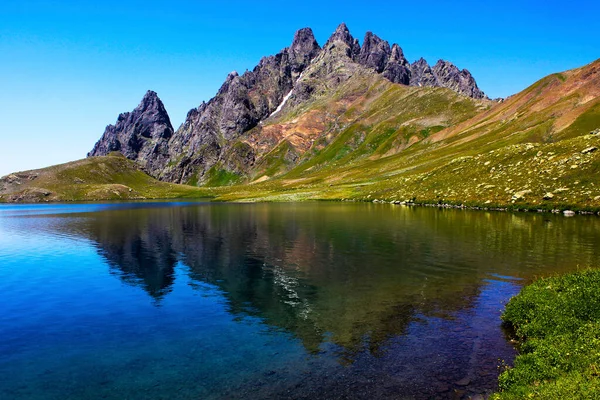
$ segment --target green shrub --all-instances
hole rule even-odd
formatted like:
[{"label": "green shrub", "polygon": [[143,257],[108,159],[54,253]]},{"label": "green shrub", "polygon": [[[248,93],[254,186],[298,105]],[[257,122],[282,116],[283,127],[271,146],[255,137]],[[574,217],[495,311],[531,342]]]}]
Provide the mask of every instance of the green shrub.
[{"label": "green shrub", "polygon": [[600,271],[588,270],[557,277],[541,279],[526,287],[509,302],[502,317],[505,323],[514,329],[515,334],[520,343],[520,354],[515,360],[514,366],[501,374],[499,381],[501,392],[495,395],[494,399],[517,399],[528,398],[551,399],[600,399]]}]

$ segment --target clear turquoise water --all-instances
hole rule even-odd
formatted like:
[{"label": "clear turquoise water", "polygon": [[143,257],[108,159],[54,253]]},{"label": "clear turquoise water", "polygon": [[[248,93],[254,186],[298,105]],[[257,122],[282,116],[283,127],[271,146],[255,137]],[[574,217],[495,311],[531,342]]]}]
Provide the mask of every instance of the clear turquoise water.
[{"label": "clear turquoise water", "polygon": [[55,205],[0,205],[0,399],[71,399],[352,398],[458,398],[493,391],[502,359],[509,363],[515,355],[501,328],[499,316],[505,302],[532,278],[599,264],[600,220],[596,217],[566,218],[554,215],[494,213],[364,204],[315,203],[255,205],[165,202]]}]

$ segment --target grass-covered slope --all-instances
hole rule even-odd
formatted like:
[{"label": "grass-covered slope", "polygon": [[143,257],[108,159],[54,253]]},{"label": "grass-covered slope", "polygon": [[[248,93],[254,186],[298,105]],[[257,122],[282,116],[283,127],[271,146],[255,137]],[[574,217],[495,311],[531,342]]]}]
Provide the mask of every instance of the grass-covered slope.
[{"label": "grass-covered slope", "polygon": [[505,371],[499,378],[501,391],[492,398],[499,400],[519,399],[597,399],[600,395],[600,290],[600,271],[591,270],[570,274],[565,276],[542,279],[525,288],[509,302],[503,315],[503,320],[514,328],[515,333],[520,342],[520,355],[516,358],[514,367]]},{"label": "grass-covered slope", "polygon": [[111,155],[102,157],[92,157],[42,169],[14,173],[0,178],[0,202],[29,202],[62,201],[119,200],[136,199],[161,198],[204,197],[209,194],[207,190],[188,186],[171,184],[158,181],[141,171],[135,164],[118,153],[111,153]]},{"label": "grass-covered slope", "polygon": [[[271,179],[279,176],[296,177],[348,164],[377,159],[398,153],[436,132],[455,125],[474,116],[491,106],[491,102],[471,99],[444,88],[429,88],[411,87],[392,83],[371,71],[357,67],[345,81],[331,88],[322,88],[322,93],[313,97],[307,102],[284,108],[281,113],[267,120],[239,140],[254,149],[257,156],[255,164],[248,169],[247,176],[250,181]],[[310,71],[304,79],[310,79]]]},{"label": "grass-covered slope", "polygon": [[496,141],[498,145],[527,142],[546,143],[575,137],[597,128],[600,120],[600,59],[583,67],[547,76],[519,93],[510,97],[500,104],[464,122],[432,136],[431,141],[436,142],[444,140],[446,144],[456,145],[473,141],[477,146]]},{"label": "grass-covered slope", "polygon": [[317,199],[328,200],[345,199],[361,201],[383,200],[388,201],[405,201],[410,200],[420,203],[462,204],[476,206],[525,208],[530,209],[600,209],[600,135],[586,135],[549,144],[517,144],[480,152],[475,149],[469,152],[441,154],[438,159],[422,160],[417,152],[373,160],[357,165],[342,165],[309,175],[287,179],[283,178],[250,185],[214,189],[221,200],[255,200],[278,201]]},{"label": "grass-covered slope", "polygon": [[[345,110],[336,121],[338,133],[314,139],[313,145],[300,156],[300,162],[288,172],[271,179],[264,175],[253,184],[217,190],[223,200],[280,200],[335,199],[403,201],[410,200],[426,203],[460,203],[471,205],[542,209],[563,208],[600,209],[600,115],[595,111],[600,103],[600,60],[587,66],[547,77],[520,93],[470,118],[477,105],[443,89],[411,88],[390,84],[370,84],[364,93],[346,88],[342,93],[354,93],[354,102],[343,102]],[[323,106],[325,110],[340,107],[333,100]],[[281,162],[281,157],[272,157],[272,163]],[[357,119],[343,119],[350,113]]]}]

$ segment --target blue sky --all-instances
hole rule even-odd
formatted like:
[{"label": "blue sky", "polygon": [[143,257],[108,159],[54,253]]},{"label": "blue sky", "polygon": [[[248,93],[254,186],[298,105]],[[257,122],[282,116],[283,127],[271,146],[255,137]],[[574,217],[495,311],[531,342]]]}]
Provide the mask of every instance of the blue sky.
[{"label": "blue sky", "polygon": [[182,123],[188,110],[211,98],[230,71],[252,69],[263,56],[272,54],[289,45],[297,28],[311,26],[321,46],[340,22],[346,22],[354,36],[361,40],[367,30],[401,46],[410,62],[423,56],[432,64],[443,58],[471,71],[481,88],[491,97],[504,97],[519,91],[548,74],[584,65],[600,57],[599,29],[600,1],[565,2],[561,1],[392,1],[368,2],[307,0],[290,2],[268,1],[120,1],[106,0],[102,2],[1,0],[0,10],[0,176],[15,171],[42,167],[85,157],[106,126],[115,122],[119,113],[133,110],[148,89],[156,90],[164,103],[176,128]]}]

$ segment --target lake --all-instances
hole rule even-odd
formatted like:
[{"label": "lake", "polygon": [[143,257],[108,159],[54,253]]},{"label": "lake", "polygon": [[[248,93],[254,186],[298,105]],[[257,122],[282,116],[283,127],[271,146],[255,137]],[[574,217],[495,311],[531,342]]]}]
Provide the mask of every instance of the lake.
[{"label": "lake", "polygon": [[515,353],[501,325],[500,314],[508,299],[534,278],[600,264],[600,219],[596,217],[455,210],[375,204],[334,203],[230,204],[191,202],[26,205],[0,205],[0,399],[251,399],[270,398],[427,399],[464,398],[493,391],[503,366],[511,363]]}]

